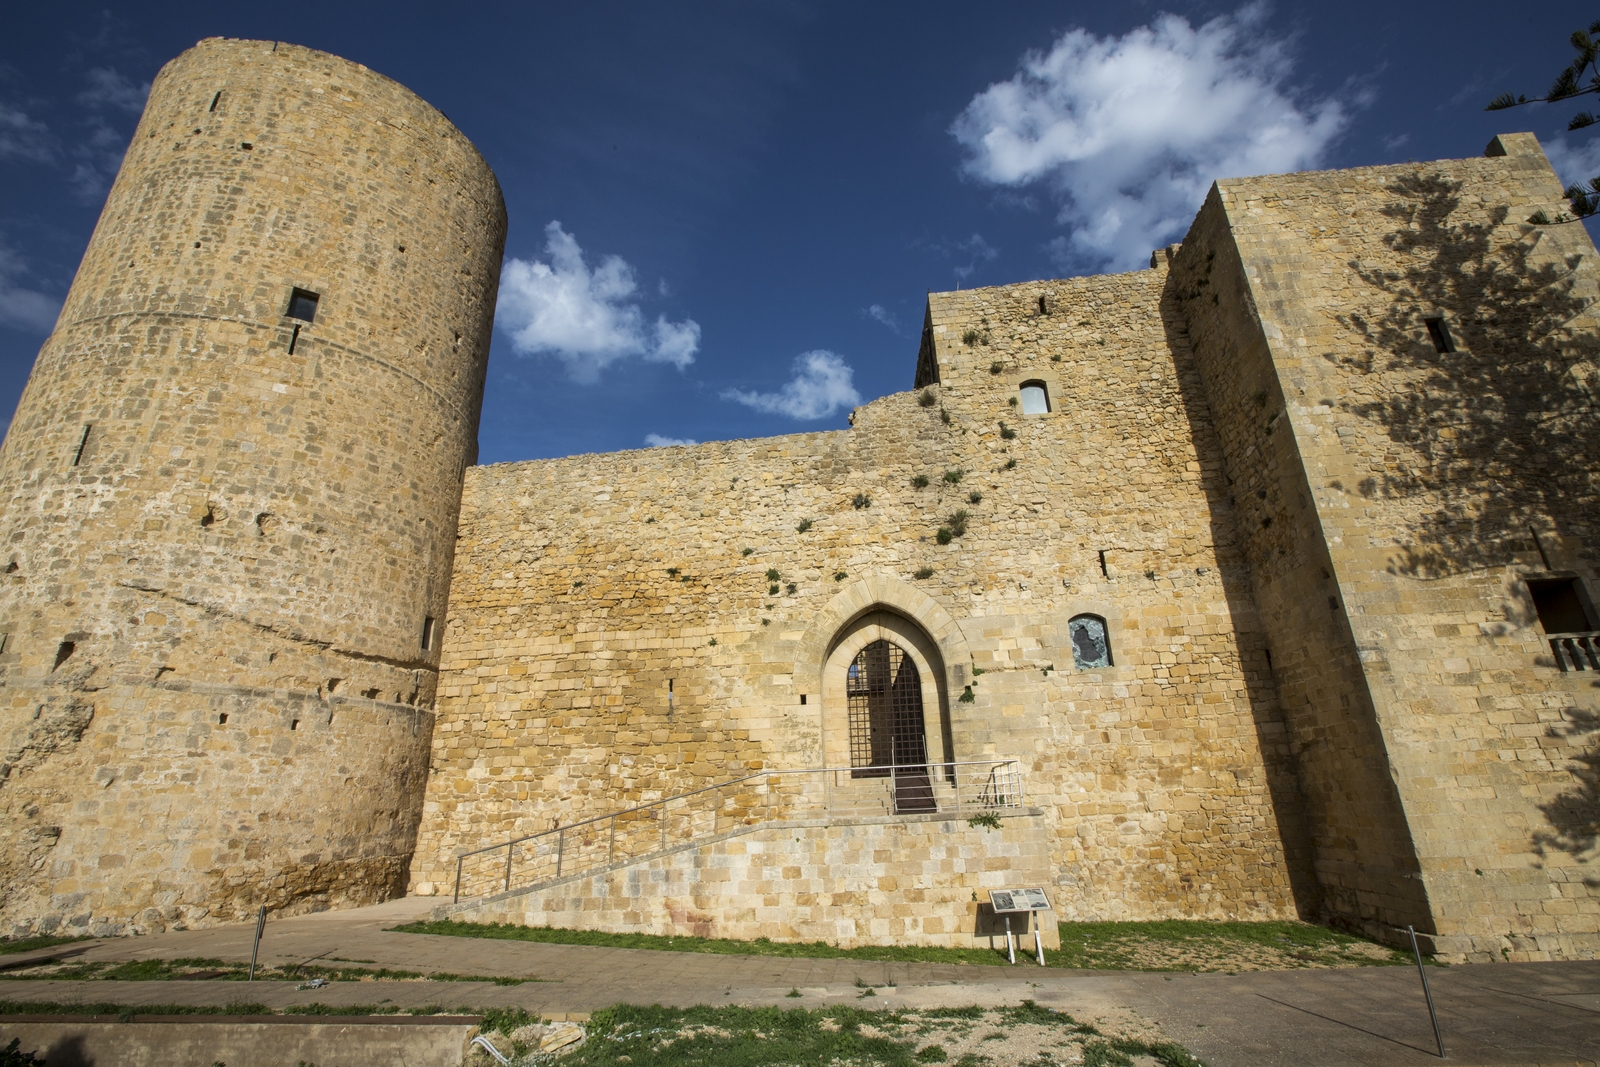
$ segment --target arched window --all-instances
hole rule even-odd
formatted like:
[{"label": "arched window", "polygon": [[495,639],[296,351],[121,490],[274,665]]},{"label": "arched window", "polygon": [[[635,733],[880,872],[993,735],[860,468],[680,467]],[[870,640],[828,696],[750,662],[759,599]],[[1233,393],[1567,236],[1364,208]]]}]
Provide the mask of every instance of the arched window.
[{"label": "arched window", "polygon": [[1042,381],[1034,380],[1022,383],[1020,387],[1020,394],[1021,412],[1026,415],[1047,413],[1051,411],[1046,384]]},{"label": "arched window", "polygon": [[1113,663],[1105,620],[1097,615],[1085,614],[1072,618],[1069,623],[1069,636],[1071,641],[1075,666],[1079,669],[1109,668]]}]

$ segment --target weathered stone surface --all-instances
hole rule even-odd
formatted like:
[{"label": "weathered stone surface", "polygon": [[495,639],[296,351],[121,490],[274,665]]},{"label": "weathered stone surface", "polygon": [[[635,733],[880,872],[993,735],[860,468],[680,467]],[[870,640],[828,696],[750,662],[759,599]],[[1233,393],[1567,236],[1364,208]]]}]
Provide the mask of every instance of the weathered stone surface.
[{"label": "weathered stone surface", "polygon": [[[0,629],[5,635],[0,664],[0,914],[8,930],[114,931],[243,918],[259,903],[290,909],[379,900],[402,886],[415,831],[431,726],[437,652],[419,648],[424,618],[445,616],[462,467],[472,460],[505,219],[497,182],[474,148],[437,111],[388,79],[341,59],[289,44],[209,39],[168,64],[154,82],[148,104],[54,332],[43,348],[0,452]],[[320,294],[314,322],[286,317],[292,287]]]},{"label": "weathered stone surface", "polygon": [[[880,944],[913,944],[951,947],[1004,946],[1005,921],[988,906],[988,890],[1048,882],[1050,834],[1037,814],[1005,818],[998,829],[973,828],[963,820],[915,817],[767,827],[616,870],[575,878],[546,890],[434,909],[437,917],[467,921],[749,940],[763,937],[778,941],[824,941],[843,948]],[[1053,911],[1040,913],[1044,947],[1059,949],[1060,939]],[[1012,916],[1013,933],[1031,930],[1029,917]],[[1021,953],[1031,950],[1031,936],[1022,940]]]},{"label": "weathered stone surface", "polygon": [[[1534,226],[1525,221],[1540,209],[1553,219],[1565,209],[1560,185],[1531,134],[1498,137],[1485,158],[1219,182],[1177,255],[1173,278],[1212,402],[1257,603],[1264,616],[1330,914],[1381,936],[1412,922],[1454,959],[1592,958],[1600,948],[1600,884],[1593,867],[1600,802],[1593,777],[1600,731],[1593,674],[1558,670],[1523,580],[1565,574],[1595,589],[1596,459],[1600,450],[1593,371],[1599,360],[1596,249],[1581,225]],[[1436,352],[1424,321],[1443,318],[1455,351]]]}]

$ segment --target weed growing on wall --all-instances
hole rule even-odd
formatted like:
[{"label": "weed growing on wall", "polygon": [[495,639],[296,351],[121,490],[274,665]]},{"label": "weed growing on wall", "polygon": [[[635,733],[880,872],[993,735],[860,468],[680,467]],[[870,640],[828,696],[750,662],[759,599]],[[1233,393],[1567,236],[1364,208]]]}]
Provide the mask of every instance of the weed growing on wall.
[{"label": "weed growing on wall", "polygon": [[934,406],[937,402],[936,398],[930,389],[925,388],[918,396],[918,402],[919,406],[926,408]]},{"label": "weed growing on wall", "polygon": [[932,576],[934,572],[932,566],[923,566],[913,573],[913,577],[919,580],[926,579]]},{"label": "weed growing on wall", "polygon": [[911,482],[912,487],[919,489],[929,486],[929,478],[925,475],[919,474],[912,477]]},{"label": "weed growing on wall", "polygon": [[950,484],[957,484],[961,481],[965,474],[964,470],[958,468],[956,469],[949,469],[944,472],[942,477],[944,482]]},{"label": "weed growing on wall", "polygon": [[813,522],[811,519],[807,518],[800,521],[796,528],[798,533],[804,533],[812,528]]}]

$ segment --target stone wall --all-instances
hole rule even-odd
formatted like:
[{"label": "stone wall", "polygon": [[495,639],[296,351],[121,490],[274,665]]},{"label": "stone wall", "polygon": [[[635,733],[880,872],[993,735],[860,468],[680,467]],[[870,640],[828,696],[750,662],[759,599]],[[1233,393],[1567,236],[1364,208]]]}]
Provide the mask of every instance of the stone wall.
[{"label": "stone wall", "polygon": [[[860,407],[845,431],[490,466],[468,470],[429,782],[412,884],[417,893],[449,892],[457,853],[763,768],[837,765],[847,751],[839,702],[846,663],[834,660],[870,627],[899,629],[922,674],[931,742],[945,734],[954,761],[1015,756],[1049,829],[1052,892],[1063,918],[1274,917],[1296,914],[1291,863],[1281,841],[1295,814],[1282,725],[1266,671],[1261,628],[1241,581],[1217,445],[1191,356],[1173,337],[1163,269],[931,296],[928,341],[939,383]],[[1075,669],[1067,623],[1082,612],[1104,616],[1111,630],[1112,666]],[[1012,405],[1022,381],[1046,381],[1054,411],[1025,417]],[[936,533],[966,510],[966,532],[941,545]]]},{"label": "stone wall", "polygon": [[[462,468],[472,460],[505,223],[499,188],[481,157],[441,114],[393,82],[345,60],[283,43],[210,39],[162,68],[53,334],[43,346],[0,453],[0,672],[0,814],[0,914],[9,929],[130,930],[245,917],[263,900],[288,910],[381,899],[399,886],[414,840],[436,677],[437,639],[423,647],[424,621],[446,613]],[[286,315],[294,287],[320,294],[313,321]]]},{"label": "stone wall", "polygon": [[[1038,814],[1005,817],[998,829],[973,828],[963,820],[920,817],[764,827],[621,868],[569,879],[549,888],[435,909],[435,917],[466,921],[677,936],[826,943],[845,948],[888,944],[1004,948],[1005,921],[988,907],[988,889],[1049,883],[1050,835]],[[1045,948],[1059,949],[1059,932],[1052,912],[1043,912],[1041,926]],[[1011,920],[1017,934],[1029,927],[1023,916]],[[1032,949],[1030,937],[1020,951]]]},{"label": "stone wall", "polygon": [[[1382,935],[1407,922],[1432,931],[1446,956],[1481,960],[1592,956],[1600,946],[1600,886],[1593,877],[1597,708],[1591,674],[1561,674],[1547,648],[1522,579],[1559,573],[1594,586],[1595,482],[1596,250],[1581,225],[1534,226],[1525,220],[1541,209],[1552,219],[1564,209],[1560,185],[1530,134],[1498,137],[1486,158],[1219,182],[1177,256],[1173,282],[1187,317],[1227,454],[1229,478],[1316,832],[1317,864],[1332,915]],[[1455,350],[1436,352],[1424,320],[1443,318]]]}]

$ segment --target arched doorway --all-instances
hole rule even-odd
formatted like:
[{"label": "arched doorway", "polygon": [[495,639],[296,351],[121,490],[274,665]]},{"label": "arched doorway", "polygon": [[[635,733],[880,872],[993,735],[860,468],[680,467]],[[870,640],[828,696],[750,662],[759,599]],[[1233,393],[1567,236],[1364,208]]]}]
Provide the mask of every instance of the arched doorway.
[{"label": "arched doorway", "polygon": [[881,638],[864,645],[848,664],[846,682],[847,711],[852,778],[892,776],[895,813],[938,810],[929,773],[921,677],[911,656],[896,643]]}]

